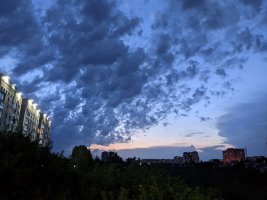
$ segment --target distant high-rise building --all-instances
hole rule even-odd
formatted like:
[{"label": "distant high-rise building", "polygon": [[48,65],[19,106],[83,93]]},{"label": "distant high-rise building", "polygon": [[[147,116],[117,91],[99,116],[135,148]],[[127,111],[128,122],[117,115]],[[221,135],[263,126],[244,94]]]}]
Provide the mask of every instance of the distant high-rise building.
[{"label": "distant high-rise building", "polygon": [[39,144],[43,146],[47,146],[49,142],[50,137],[51,121],[47,115],[43,113],[40,114],[40,115],[38,127],[38,132],[37,130],[38,135],[37,137],[39,141]]},{"label": "distant high-rise building", "polygon": [[192,151],[194,152],[185,152],[183,153],[183,157],[184,163],[197,163],[199,162],[199,158],[198,153],[197,151]]},{"label": "distant high-rise building", "polygon": [[0,131],[16,131],[18,127],[19,118],[22,100],[21,93],[18,92],[16,87],[15,84],[12,84],[8,76],[4,76],[4,75],[0,73]]},{"label": "distant high-rise building", "polygon": [[245,151],[244,149],[230,148],[229,148],[224,151],[223,152],[223,159],[224,163],[229,163],[234,161],[238,161],[238,162],[242,160],[245,160]]}]

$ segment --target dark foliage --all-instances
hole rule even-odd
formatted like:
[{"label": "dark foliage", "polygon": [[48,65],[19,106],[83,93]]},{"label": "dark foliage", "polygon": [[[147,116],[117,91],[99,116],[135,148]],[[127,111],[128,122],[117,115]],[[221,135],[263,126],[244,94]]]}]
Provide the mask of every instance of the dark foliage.
[{"label": "dark foliage", "polygon": [[222,167],[218,167],[213,163],[202,163],[190,166],[175,167],[170,165],[158,166],[161,170],[168,171],[169,175],[182,178],[188,184],[192,187],[197,186],[203,188],[207,188],[212,187],[221,193],[222,198],[226,200],[267,200],[267,172],[263,173],[253,169],[249,169],[244,166],[242,162],[240,163],[234,166]]},{"label": "dark foliage", "polygon": [[84,146],[78,146],[74,148],[70,158],[66,158],[61,154],[52,154],[49,147],[45,148],[40,147],[36,142],[31,142],[29,138],[22,136],[22,134],[10,133],[1,133],[0,138],[0,200],[13,199],[61,199],[118,200],[191,200],[248,199],[260,200],[266,199],[266,187],[267,174],[246,169],[242,166],[237,166],[234,168],[226,168],[222,169],[202,164],[195,166],[182,167],[163,165],[140,165],[137,159],[131,158],[124,162],[116,158],[114,162],[102,162],[98,159],[93,160],[90,151]]},{"label": "dark foliage", "polygon": [[0,200],[11,199],[76,199],[110,200],[114,199],[123,200],[129,199],[140,200],[146,200],[197,199],[220,199],[218,194],[214,191],[210,190],[204,191],[197,187],[191,188],[178,178],[172,177],[165,172],[156,167],[146,166],[140,166],[134,162],[122,163],[102,163],[99,159],[93,161],[89,150],[83,146],[79,146],[74,148],[70,159],[65,158],[60,154],[56,154],[50,153],[50,149],[38,146],[37,142],[31,142],[29,138],[22,136],[22,134],[11,133],[0,134]]}]

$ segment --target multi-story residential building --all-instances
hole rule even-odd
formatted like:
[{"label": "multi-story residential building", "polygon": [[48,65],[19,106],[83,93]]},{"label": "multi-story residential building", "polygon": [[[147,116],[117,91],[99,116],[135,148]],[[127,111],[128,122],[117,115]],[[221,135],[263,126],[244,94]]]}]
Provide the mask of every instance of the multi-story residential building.
[{"label": "multi-story residential building", "polygon": [[197,151],[192,151],[194,152],[184,152],[183,155],[183,159],[185,163],[198,163],[199,161],[199,156]]},{"label": "multi-story residential building", "polygon": [[12,124],[12,131],[18,131],[19,121],[20,114],[22,102],[22,93],[18,92],[17,91],[14,99],[13,108]]},{"label": "multi-story residential building", "polygon": [[38,110],[37,105],[37,104],[33,102],[33,100],[27,98],[23,98],[22,103],[19,121],[19,131],[21,132],[26,136],[30,136],[30,137],[33,141],[38,139],[37,129],[38,129],[40,114],[40,110]]},{"label": "multi-story residential building", "polygon": [[40,146],[45,146],[49,143],[51,124],[51,122],[46,114],[39,112],[41,111],[37,108],[37,104],[31,100],[26,98],[22,98],[22,94],[18,91],[16,85],[12,83],[9,79],[9,77],[4,75],[0,72],[0,132],[5,131],[22,132],[25,136],[29,136],[33,140],[39,140]]},{"label": "multi-story residential building", "polygon": [[41,113],[40,115],[38,127],[38,134],[39,144],[43,146],[47,146],[49,144],[50,134],[51,125],[51,121],[47,115],[45,113]]},{"label": "multi-story residential building", "polygon": [[238,162],[242,160],[245,160],[245,149],[229,148],[224,151],[223,152],[223,159],[224,163],[230,163],[236,161]]},{"label": "multi-story residential building", "polygon": [[18,127],[19,118],[22,100],[21,93],[18,92],[16,87],[15,84],[12,84],[8,76],[4,76],[4,75],[0,73],[0,131],[16,131]]}]

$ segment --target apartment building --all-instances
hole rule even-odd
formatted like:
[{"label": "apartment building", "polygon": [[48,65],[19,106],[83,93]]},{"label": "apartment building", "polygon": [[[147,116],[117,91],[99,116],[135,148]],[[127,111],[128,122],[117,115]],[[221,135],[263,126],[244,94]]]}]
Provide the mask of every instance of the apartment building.
[{"label": "apartment building", "polygon": [[192,151],[194,152],[185,152],[183,153],[183,157],[184,163],[199,163],[199,156],[197,151]]},{"label": "apartment building", "polygon": [[27,98],[23,98],[22,95],[17,89],[16,85],[11,82],[8,76],[3,75],[5,74],[0,73],[0,133],[8,131],[15,132],[20,132],[26,136],[30,136],[33,141],[39,141],[40,146],[46,146],[49,142],[51,125],[51,121],[45,113],[41,113],[36,103],[33,102],[33,100]]},{"label": "apartment building", "polygon": [[21,107],[22,101],[22,94],[17,91],[17,86],[10,81],[8,76],[4,76],[4,75],[0,73],[0,131],[17,131],[18,129],[18,125]]},{"label": "apartment building", "polygon": [[50,134],[51,125],[51,121],[48,116],[44,113],[41,113],[40,115],[38,127],[38,134],[39,144],[42,146],[47,146],[49,144]]},{"label": "apartment building", "polygon": [[240,162],[241,160],[245,160],[246,156],[245,153],[245,149],[231,148],[229,148],[224,151],[223,152],[223,159],[224,163],[229,163],[233,162],[237,161],[235,162]]},{"label": "apartment building", "polygon": [[33,141],[38,140],[38,133],[37,135],[40,115],[40,111],[37,107],[37,104],[33,102],[33,100],[27,98],[23,98],[22,100],[22,104],[20,113],[19,124],[18,128],[19,132],[22,132],[25,136],[29,136]]}]

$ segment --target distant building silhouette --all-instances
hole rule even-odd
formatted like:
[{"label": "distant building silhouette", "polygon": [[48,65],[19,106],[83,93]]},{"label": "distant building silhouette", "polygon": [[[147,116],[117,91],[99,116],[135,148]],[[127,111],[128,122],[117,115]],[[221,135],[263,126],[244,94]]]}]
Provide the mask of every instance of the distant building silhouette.
[{"label": "distant building silhouette", "polygon": [[115,152],[110,151],[110,152],[109,152],[106,151],[102,152],[101,156],[101,160],[104,162],[113,162],[115,163],[122,162],[122,158]]},{"label": "distant building silhouette", "polygon": [[243,149],[231,148],[229,148],[224,151],[223,152],[223,159],[224,163],[230,163],[236,161],[240,162],[241,160],[245,160],[245,150]]},{"label": "distant building silhouette", "polygon": [[183,153],[183,157],[184,163],[198,163],[199,161],[199,156],[197,151],[192,151],[194,152],[185,152]]},{"label": "distant building silhouette", "polygon": [[175,156],[174,158],[174,162],[178,164],[183,164],[184,162],[184,158],[180,156]]},{"label": "distant building silhouette", "polygon": [[183,157],[179,156],[176,156],[172,159],[142,159],[141,162],[143,164],[165,164],[178,165],[182,165],[191,163],[199,163],[199,159],[198,152],[194,151],[192,152],[185,152],[183,153]]}]

